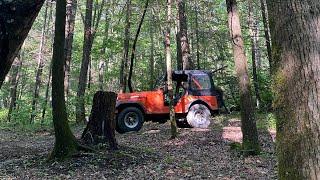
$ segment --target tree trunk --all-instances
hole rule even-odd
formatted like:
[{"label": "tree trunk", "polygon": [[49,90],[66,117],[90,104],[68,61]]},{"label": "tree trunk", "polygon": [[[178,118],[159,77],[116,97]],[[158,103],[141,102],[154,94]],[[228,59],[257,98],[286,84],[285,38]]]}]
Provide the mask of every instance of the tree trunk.
[{"label": "tree trunk", "polygon": [[17,57],[14,64],[13,63],[12,72],[12,76],[10,84],[11,85],[10,90],[10,104],[7,119],[9,123],[11,121],[11,117],[12,111],[16,108],[17,94],[17,89],[19,82],[20,76],[19,72],[22,65],[22,57],[21,55]]},{"label": "tree trunk", "polygon": [[55,133],[55,141],[54,148],[50,156],[51,159],[63,159],[70,156],[76,152],[79,146],[69,127],[66,109],[64,93],[64,71],[65,59],[64,54],[65,32],[66,10],[66,0],[56,0],[56,13],[55,32],[53,52],[52,63],[52,108],[53,122]]},{"label": "tree trunk", "polygon": [[77,7],[77,0],[67,0],[66,15],[66,32],[65,37],[66,35],[65,50],[65,56],[66,60],[65,69],[65,78],[64,82],[65,86],[65,91],[66,99],[68,100],[69,91],[70,83],[70,78],[71,74],[70,69],[72,57],[73,42],[74,32],[75,22]]},{"label": "tree trunk", "polygon": [[150,53],[149,68],[150,72],[149,70],[150,75],[149,84],[149,88],[151,91],[154,87],[154,82],[155,78],[154,71],[155,66],[154,51],[155,47],[154,46],[154,28],[153,26],[155,22],[154,19],[154,14],[152,14],[150,27],[149,26],[150,34],[150,42],[151,40]]},{"label": "tree trunk", "polygon": [[124,49],[124,56],[121,63],[120,74],[120,82],[121,92],[126,92],[127,82],[127,72],[129,59],[129,55],[130,37],[130,25],[131,7],[131,0],[127,0],[126,7],[126,23],[125,30]]},{"label": "tree trunk", "polygon": [[180,29],[179,26],[176,34],[176,42],[177,46],[176,48],[177,54],[176,52],[177,60],[177,70],[182,70],[183,68],[182,54],[181,49],[181,36]]},{"label": "tree trunk", "polygon": [[105,69],[106,65],[108,65],[105,61],[109,62],[105,59],[105,55],[107,46],[107,42],[109,35],[109,24],[108,11],[105,11],[105,19],[104,36],[102,46],[100,51],[101,53],[101,55],[99,65],[99,86],[101,91],[105,90],[104,89],[104,77]]},{"label": "tree trunk", "polygon": [[167,28],[165,36],[165,45],[166,55],[167,75],[167,84],[168,88],[169,104],[170,113],[171,131],[171,138],[176,138],[177,136],[177,126],[175,118],[175,114],[173,102],[173,91],[172,72],[172,62],[171,57],[170,38],[171,20],[171,6],[172,2],[173,1],[169,0],[167,2]]},{"label": "tree trunk", "polygon": [[263,20],[264,27],[264,31],[266,42],[267,52],[269,63],[269,65],[270,73],[273,67],[272,62],[272,51],[270,30],[269,27],[270,27],[269,24],[268,10],[266,2],[266,0],[260,0],[261,7],[261,11]]},{"label": "tree trunk", "polygon": [[99,91],[94,95],[92,108],[91,113],[88,124],[84,131],[82,135],[82,139],[88,144],[93,144],[104,143],[107,141],[109,141],[110,148],[114,150],[117,149],[117,144],[115,136],[115,128],[116,124],[115,119],[115,110],[116,104],[117,94],[112,92],[107,92]]},{"label": "tree trunk", "polygon": [[[43,110],[42,108],[41,124],[42,126],[44,123],[45,118],[47,107],[47,106],[49,99],[49,92],[51,83],[52,75],[52,58],[50,63],[49,70],[49,75],[47,79],[46,89],[45,93],[45,97],[44,102],[42,106]],[[50,32],[51,41],[53,42],[54,36],[54,34],[53,29],[55,28],[50,26],[50,25],[52,17],[52,10],[53,12],[52,3],[50,6],[49,21],[47,26],[48,28],[46,29],[50,29],[50,27],[52,28]],[[53,43],[51,44],[50,53],[54,52],[53,51]],[[49,34],[49,30],[47,30],[47,34]]]},{"label": "tree trunk", "polygon": [[257,38],[257,31],[258,31],[257,27],[257,23],[255,23],[254,13],[254,9],[252,0],[248,0],[248,21],[250,37],[251,41],[252,69],[253,80],[254,88],[256,99],[256,106],[259,110],[261,100],[259,90],[259,85],[257,73],[257,68],[258,70],[257,63],[258,65],[257,61],[259,61],[259,57],[258,46],[259,46]]},{"label": "tree trunk", "polygon": [[128,78],[128,86],[129,90],[132,94],[133,90],[132,85],[132,77],[134,61],[135,56],[136,46],[141,29],[144,19],[148,6],[149,0],[146,0],[146,3],[144,9],[143,14],[140,21],[135,37],[132,49],[131,56],[130,66]]},{"label": "tree trunk", "polygon": [[193,69],[193,64],[190,53],[190,46],[188,41],[187,30],[187,18],[185,12],[185,0],[177,0],[178,8],[179,23],[180,31],[179,35],[180,37],[181,47],[181,51],[183,66],[183,70],[186,70]]},{"label": "tree trunk", "polygon": [[89,91],[90,90],[92,82],[92,58],[90,54],[90,57],[88,69],[88,82],[87,85],[88,83],[87,87]]},{"label": "tree trunk", "polygon": [[13,62],[13,61],[22,45],[44,1],[45,0],[14,0],[10,1],[1,1],[0,8],[0,89],[4,81],[5,77],[9,71]]},{"label": "tree trunk", "polygon": [[319,31],[320,27],[320,1],[316,0],[303,1],[293,0],[282,1],[268,0],[269,13],[273,52],[273,72],[274,107],[277,120],[277,145],[278,165],[279,179],[305,179],[316,180],[320,179],[320,116],[320,51],[320,35]]},{"label": "tree trunk", "polygon": [[41,82],[42,82],[41,78],[43,70],[44,65],[43,52],[46,43],[47,21],[48,13],[49,1],[47,1],[45,6],[44,19],[42,30],[41,38],[39,48],[38,60],[38,64],[36,74],[34,90],[33,94],[32,107],[31,115],[30,120],[30,124],[33,123],[37,113],[37,104],[39,97]]},{"label": "tree trunk", "polygon": [[43,125],[46,112],[48,102],[49,96],[49,91],[50,85],[52,74],[52,62],[49,68],[50,70],[49,69],[49,74],[46,86],[45,99],[42,107],[43,107],[42,111],[41,124],[42,125]]},{"label": "tree trunk", "polygon": [[241,128],[243,135],[243,142],[242,146],[246,154],[258,154],[260,150],[258,139],[258,136],[252,100],[250,86],[250,79],[248,75],[247,64],[247,58],[245,54],[244,44],[241,31],[240,21],[237,9],[237,4],[236,0],[226,0],[229,26],[233,49],[235,64],[236,71],[239,83],[240,96],[241,116],[241,120],[242,124]]},{"label": "tree trunk", "polygon": [[85,122],[85,93],[87,81],[88,73],[88,67],[90,62],[91,54],[92,43],[93,39],[92,28],[92,12],[93,0],[87,0],[86,3],[86,9],[85,20],[84,25],[85,23],[84,32],[84,37],[83,50],[82,61],[79,79],[77,95],[76,116],[76,123]]},{"label": "tree trunk", "polygon": [[[196,12],[195,16],[195,20],[196,30],[195,28],[196,34],[196,54],[197,68],[198,70],[201,69],[200,60],[199,40],[199,29],[198,14],[198,6],[196,3],[195,14]],[[196,2],[197,4],[197,1]]]}]

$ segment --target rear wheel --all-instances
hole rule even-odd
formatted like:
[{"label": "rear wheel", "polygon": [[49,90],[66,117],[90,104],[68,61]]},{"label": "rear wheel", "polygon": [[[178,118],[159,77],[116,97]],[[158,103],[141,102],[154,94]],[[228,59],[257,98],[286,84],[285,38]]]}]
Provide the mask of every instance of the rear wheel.
[{"label": "rear wheel", "polygon": [[122,133],[133,131],[138,131],[141,129],[144,122],[144,116],[140,109],[139,109],[135,107],[128,107],[121,111],[117,117],[117,126],[116,128],[117,132]]},{"label": "rear wheel", "polygon": [[208,127],[210,124],[210,118],[211,114],[209,109],[205,105],[201,104],[194,104],[196,105],[192,105],[191,108],[190,108],[186,118],[188,123],[191,127],[200,128],[208,128]]}]

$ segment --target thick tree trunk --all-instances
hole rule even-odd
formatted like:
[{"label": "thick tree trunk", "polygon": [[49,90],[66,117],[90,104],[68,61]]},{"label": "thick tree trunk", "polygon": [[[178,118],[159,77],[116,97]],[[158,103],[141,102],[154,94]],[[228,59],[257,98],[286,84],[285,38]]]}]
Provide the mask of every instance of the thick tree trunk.
[{"label": "thick tree trunk", "polygon": [[64,71],[65,59],[64,55],[65,33],[66,7],[66,0],[57,0],[56,5],[56,13],[55,32],[53,52],[52,63],[52,108],[53,122],[55,133],[55,141],[54,148],[51,154],[50,159],[63,159],[74,154],[77,150],[79,146],[69,127],[66,109],[64,93]]},{"label": "thick tree trunk", "polygon": [[185,12],[185,0],[177,0],[178,8],[179,23],[180,31],[180,35],[179,33],[181,45],[181,50],[183,66],[183,70],[194,69],[193,64],[190,53],[190,46],[188,41],[187,28],[187,18]]},{"label": "thick tree trunk", "polygon": [[12,75],[10,85],[10,104],[7,119],[9,123],[11,119],[11,117],[12,111],[16,108],[17,94],[17,90],[19,82],[20,76],[19,72],[22,65],[22,57],[21,55],[17,57],[14,63],[11,72],[12,70]]},{"label": "thick tree trunk", "polygon": [[85,93],[88,75],[88,67],[90,62],[91,56],[91,51],[93,38],[92,29],[92,16],[93,0],[87,0],[86,3],[86,9],[85,20],[84,25],[85,23],[84,32],[84,36],[83,51],[81,67],[79,79],[77,95],[76,116],[76,123],[85,122]]},{"label": "thick tree trunk", "polygon": [[37,113],[37,105],[39,97],[41,82],[43,81],[41,80],[42,76],[43,68],[45,64],[44,65],[43,51],[45,47],[46,39],[47,25],[48,9],[49,5],[49,1],[47,1],[45,6],[44,19],[42,30],[41,38],[39,48],[38,60],[38,64],[36,73],[34,91],[33,93],[32,108],[30,120],[30,123],[33,123]]},{"label": "thick tree trunk", "polygon": [[13,62],[13,61],[22,45],[37,15],[40,10],[44,0],[12,0],[10,1],[1,1],[0,8],[0,89],[4,81],[5,77],[9,71]]},{"label": "thick tree trunk", "polygon": [[167,28],[165,36],[165,46],[166,56],[167,76],[167,84],[168,88],[169,104],[170,113],[171,131],[171,138],[176,138],[177,136],[177,126],[175,118],[175,114],[173,102],[173,91],[172,72],[172,62],[171,57],[170,38],[171,20],[171,6],[172,2],[173,1],[169,0],[167,2]]},{"label": "thick tree trunk", "polygon": [[316,180],[320,179],[320,116],[320,35],[319,31],[320,27],[320,1],[316,0],[301,1],[297,0],[278,1],[274,0],[268,0],[271,33],[272,37],[273,56],[273,73],[274,107],[277,120],[277,147],[279,179],[305,179]]},{"label": "thick tree trunk", "polygon": [[263,21],[264,27],[264,31],[266,42],[267,52],[269,63],[269,67],[271,73],[273,67],[272,62],[272,51],[270,29],[269,23],[268,10],[266,2],[266,0],[260,0],[261,10]]},{"label": "thick tree trunk", "polygon": [[237,9],[237,4],[236,0],[226,0],[230,33],[231,38],[232,42],[235,65],[237,75],[239,83],[240,96],[241,116],[241,120],[242,124],[241,128],[243,135],[243,142],[242,146],[245,153],[251,154],[255,154],[259,153],[260,149],[258,140],[258,136],[252,100],[250,86],[250,79],[248,75],[247,64],[247,58],[245,54],[244,44],[241,31],[240,21]]},{"label": "thick tree trunk", "polygon": [[256,106],[259,110],[261,100],[260,95],[259,88],[258,75],[257,75],[259,56],[259,49],[258,51],[259,46],[258,42],[257,35],[258,30],[256,21],[254,15],[254,9],[252,0],[248,0],[248,20],[249,30],[251,42],[251,47],[252,67],[252,71],[254,88],[256,99]]},{"label": "thick tree trunk", "polygon": [[138,27],[135,37],[131,53],[131,57],[129,73],[128,78],[128,87],[130,92],[133,92],[132,83],[132,78],[133,70],[134,60],[135,56],[136,46],[141,29],[144,19],[148,6],[149,0],[146,0],[146,3],[144,9],[143,14],[142,16],[139,24]]},{"label": "thick tree trunk", "polygon": [[77,0],[67,0],[66,15],[66,30],[65,37],[66,35],[65,50],[65,56],[66,60],[65,69],[65,81],[64,79],[65,91],[66,99],[68,100],[69,91],[70,83],[70,78],[71,74],[70,69],[71,71],[70,65],[71,67],[72,56],[73,40],[74,34],[75,22],[77,7]]},{"label": "thick tree trunk", "polygon": [[115,125],[116,127],[115,118],[115,110],[116,104],[117,94],[112,92],[107,92],[99,91],[94,95],[92,108],[91,113],[88,124],[84,131],[82,135],[82,139],[88,144],[93,144],[104,143],[107,141],[109,141],[110,148],[114,150],[117,149],[117,144],[115,136]]},{"label": "thick tree trunk", "polygon": [[121,92],[126,92],[127,82],[127,72],[129,59],[129,55],[130,37],[130,25],[131,7],[131,0],[127,0],[126,7],[126,23],[125,30],[124,49],[124,54],[123,58],[121,62],[120,75],[120,82]]}]

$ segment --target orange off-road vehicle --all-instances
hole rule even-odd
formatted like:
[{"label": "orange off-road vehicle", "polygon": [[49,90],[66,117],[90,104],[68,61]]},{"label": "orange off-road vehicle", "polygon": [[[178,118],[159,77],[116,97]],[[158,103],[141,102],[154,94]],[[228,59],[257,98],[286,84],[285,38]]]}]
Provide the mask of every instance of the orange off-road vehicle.
[{"label": "orange off-road vehicle", "polygon": [[[211,72],[202,70],[186,70],[184,71],[173,71],[172,77],[174,82],[174,107],[178,126],[207,127],[210,123],[210,115],[213,113],[218,112],[223,102],[221,92],[216,89],[214,85]],[[118,95],[116,106],[116,129],[119,133],[123,133],[131,131],[139,131],[145,121],[151,121],[163,123],[166,122],[169,117],[169,101],[166,83],[166,76],[160,81],[160,85],[154,91],[150,91],[130,93],[122,93]]]}]

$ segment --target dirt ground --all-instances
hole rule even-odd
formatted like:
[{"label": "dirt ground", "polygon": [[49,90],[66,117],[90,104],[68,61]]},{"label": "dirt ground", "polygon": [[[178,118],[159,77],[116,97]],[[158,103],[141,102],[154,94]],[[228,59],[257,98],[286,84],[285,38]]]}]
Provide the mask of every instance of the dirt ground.
[{"label": "dirt ground", "polygon": [[[274,150],[274,136],[275,132],[266,130],[260,132],[260,140],[263,150],[261,155],[253,157],[243,157],[237,150],[231,150],[230,145],[233,142],[241,142],[241,136],[240,123],[238,119],[229,119],[222,122],[217,122],[214,117],[209,129],[179,129],[179,137],[174,140],[170,140],[170,124],[145,123],[141,131],[136,133],[116,134],[120,150],[113,152],[109,151],[107,147],[103,145],[97,147],[100,153],[83,153],[78,155],[67,161],[61,162],[47,162],[48,155],[53,146],[54,138],[51,132],[44,131],[33,134],[29,133],[21,133],[5,130],[0,130],[0,179],[226,179],[277,179],[276,166],[276,162]],[[80,135],[82,128],[75,128],[75,134]]]}]

